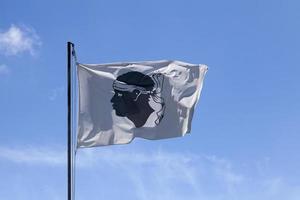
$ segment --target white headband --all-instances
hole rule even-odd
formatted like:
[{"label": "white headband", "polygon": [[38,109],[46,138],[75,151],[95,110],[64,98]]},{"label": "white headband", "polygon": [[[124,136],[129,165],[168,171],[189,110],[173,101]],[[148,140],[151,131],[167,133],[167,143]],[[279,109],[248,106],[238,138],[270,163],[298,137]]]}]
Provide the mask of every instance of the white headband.
[{"label": "white headband", "polygon": [[113,89],[121,91],[125,91],[132,92],[135,90],[139,90],[141,93],[146,94],[150,94],[153,92],[147,90],[143,87],[134,85],[129,85],[124,82],[116,80],[113,83]]}]

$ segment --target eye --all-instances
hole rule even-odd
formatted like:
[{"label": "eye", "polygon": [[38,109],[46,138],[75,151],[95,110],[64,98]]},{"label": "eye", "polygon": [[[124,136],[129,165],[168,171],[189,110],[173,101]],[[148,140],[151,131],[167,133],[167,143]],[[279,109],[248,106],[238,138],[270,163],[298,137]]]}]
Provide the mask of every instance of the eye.
[{"label": "eye", "polygon": [[124,95],[121,93],[117,93],[118,98],[119,97],[122,97]]}]

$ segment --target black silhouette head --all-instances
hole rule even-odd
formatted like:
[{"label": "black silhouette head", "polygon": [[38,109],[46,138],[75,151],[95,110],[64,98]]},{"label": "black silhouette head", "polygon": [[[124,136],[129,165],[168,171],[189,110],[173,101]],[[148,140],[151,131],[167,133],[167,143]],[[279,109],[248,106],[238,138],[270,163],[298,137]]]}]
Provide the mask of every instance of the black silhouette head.
[{"label": "black silhouette head", "polygon": [[149,117],[154,110],[149,104],[149,98],[153,93],[153,89],[155,86],[155,84],[151,77],[139,72],[133,71],[121,75],[117,77],[113,84],[114,93],[115,93],[111,100],[112,106],[115,111],[116,115],[122,117],[126,117],[134,123],[136,127],[142,127],[147,121]]}]

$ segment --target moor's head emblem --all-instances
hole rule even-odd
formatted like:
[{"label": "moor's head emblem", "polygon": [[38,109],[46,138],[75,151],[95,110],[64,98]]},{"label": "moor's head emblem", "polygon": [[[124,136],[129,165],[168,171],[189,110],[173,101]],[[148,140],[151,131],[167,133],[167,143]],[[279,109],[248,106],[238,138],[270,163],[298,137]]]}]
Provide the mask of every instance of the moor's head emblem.
[{"label": "moor's head emblem", "polygon": [[[162,74],[158,73],[155,73],[151,75],[146,75],[140,72],[134,71],[120,75],[113,83],[114,95],[111,100],[112,106],[115,111],[116,115],[122,117],[126,117],[134,123],[136,127],[141,127],[145,125],[150,120],[152,124],[158,125],[162,119],[164,114],[165,105],[164,100],[161,96],[164,78]],[[154,114],[154,117],[148,118]]]}]

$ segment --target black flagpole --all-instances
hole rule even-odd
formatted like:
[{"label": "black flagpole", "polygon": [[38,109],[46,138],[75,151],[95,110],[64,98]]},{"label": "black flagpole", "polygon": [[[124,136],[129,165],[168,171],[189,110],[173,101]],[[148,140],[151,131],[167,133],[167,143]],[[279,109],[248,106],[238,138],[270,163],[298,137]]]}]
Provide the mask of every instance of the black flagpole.
[{"label": "black flagpole", "polygon": [[67,44],[67,80],[68,84],[67,94],[68,98],[67,99],[68,109],[67,113],[68,117],[67,133],[67,174],[68,184],[67,182],[68,193],[67,191],[68,200],[72,200],[73,199],[72,186],[73,182],[72,171],[73,167],[72,169],[72,144],[72,135],[71,112],[72,107],[71,106],[71,72],[72,74],[71,66],[72,52],[74,45],[73,43],[69,42]]}]

